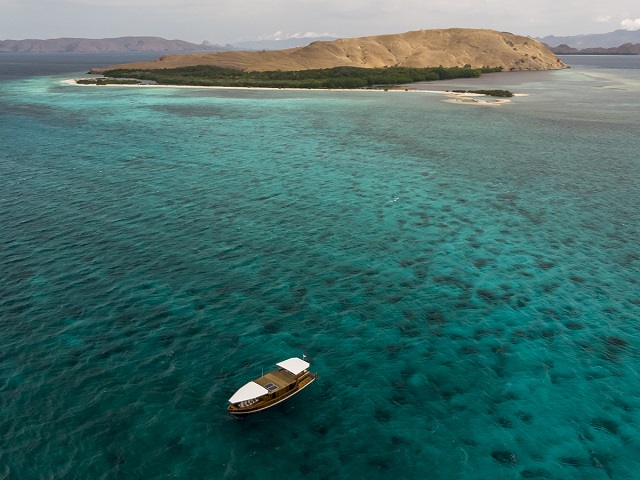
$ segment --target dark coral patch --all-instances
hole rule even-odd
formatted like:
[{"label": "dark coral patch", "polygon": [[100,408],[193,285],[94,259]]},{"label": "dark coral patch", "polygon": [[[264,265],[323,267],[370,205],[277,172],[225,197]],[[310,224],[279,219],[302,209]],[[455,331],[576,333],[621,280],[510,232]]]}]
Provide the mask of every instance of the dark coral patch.
[{"label": "dark coral patch", "polygon": [[479,354],[480,350],[479,348],[473,345],[466,345],[459,350],[459,352],[465,355]]},{"label": "dark coral patch", "polygon": [[402,336],[414,338],[420,336],[420,332],[417,326],[410,322],[406,321],[397,326]]},{"label": "dark coral patch", "polygon": [[426,312],[425,316],[426,322],[432,324],[443,325],[447,323],[447,321],[442,311],[435,309]]},{"label": "dark coral patch", "polygon": [[609,454],[598,454],[594,452],[590,452],[590,462],[593,467],[603,469],[607,474],[611,478],[613,478],[610,466],[608,465],[613,458],[613,456]]},{"label": "dark coral patch", "polygon": [[395,435],[391,437],[391,441],[392,445],[397,446],[401,446],[409,444],[409,442],[405,439],[399,436],[398,436]]},{"label": "dark coral patch", "polygon": [[505,417],[502,417],[498,418],[498,422],[502,428],[512,428],[513,426],[511,420]]},{"label": "dark coral patch", "polygon": [[266,321],[262,322],[262,325],[266,333],[268,333],[272,334],[277,333],[281,330],[277,322],[278,321],[271,320],[270,321]]},{"label": "dark coral patch", "polygon": [[538,261],[537,264],[538,268],[545,270],[547,270],[551,269],[555,265],[553,262],[547,261]]},{"label": "dark coral patch", "polygon": [[528,339],[530,339],[534,337],[534,333],[524,330],[518,329],[513,331],[512,335],[514,336],[512,337],[518,337]]},{"label": "dark coral patch", "polygon": [[586,461],[578,457],[572,456],[563,456],[558,459],[560,463],[567,465],[573,466],[574,467],[578,467],[586,465]]},{"label": "dark coral patch", "polygon": [[565,325],[565,327],[571,330],[580,330],[584,329],[584,325],[574,322],[567,322]]},{"label": "dark coral patch", "polygon": [[518,308],[523,308],[527,306],[530,302],[531,300],[529,297],[525,296],[517,296],[515,300],[515,307]]},{"label": "dark coral patch", "polygon": [[490,290],[486,289],[478,289],[477,291],[476,289],[476,294],[484,300],[489,303],[491,303],[495,302],[497,298],[495,294]]},{"label": "dark coral patch", "polygon": [[502,464],[514,464],[518,463],[518,458],[516,454],[512,452],[504,450],[498,450],[491,453],[491,456],[497,461]]},{"label": "dark coral patch", "polygon": [[526,424],[531,424],[533,417],[530,413],[524,411],[520,411],[516,413],[517,418],[521,421]]},{"label": "dark coral patch", "polygon": [[610,419],[605,418],[601,417],[597,417],[592,420],[591,423],[592,426],[597,429],[609,432],[611,434],[616,435],[618,434],[619,426],[616,422]]},{"label": "dark coral patch", "polygon": [[329,428],[324,424],[318,422],[314,422],[311,426],[311,431],[315,434],[324,436],[325,435],[329,432]]},{"label": "dark coral patch", "polygon": [[372,458],[368,461],[370,465],[378,470],[384,471],[389,470],[393,463],[391,459],[384,457],[377,456],[377,457]]},{"label": "dark coral patch", "polygon": [[400,266],[405,268],[410,267],[415,263],[413,259],[402,259],[398,262]]},{"label": "dark coral patch", "polygon": [[555,332],[552,330],[544,330],[540,332],[540,336],[541,338],[545,338],[547,339],[552,338],[555,336]]},{"label": "dark coral patch", "polygon": [[474,261],[474,265],[476,268],[480,268],[484,267],[489,264],[490,264],[491,260],[486,258],[479,258]]},{"label": "dark coral patch", "polygon": [[608,348],[618,349],[622,349],[627,347],[628,346],[628,342],[622,338],[610,336],[609,337],[605,337],[605,343]]},{"label": "dark coral patch", "polygon": [[464,281],[449,275],[442,275],[434,277],[434,281],[438,283],[443,284],[453,285],[459,288],[464,288],[462,289],[470,288],[471,285]]},{"label": "dark coral patch", "polygon": [[414,269],[413,273],[416,278],[423,278],[427,277],[428,273],[427,269],[425,268],[417,268],[415,269]]},{"label": "dark coral patch", "polygon": [[117,467],[124,464],[125,462],[124,452],[120,448],[115,450],[109,450],[106,455],[109,462],[113,467]]},{"label": "dark coral patch", "polygon": [[391,419],[391,414],[389,411],[381,409],[376,409],[375,412],[375,418],[378,422],[383,423],[388,423]]}]

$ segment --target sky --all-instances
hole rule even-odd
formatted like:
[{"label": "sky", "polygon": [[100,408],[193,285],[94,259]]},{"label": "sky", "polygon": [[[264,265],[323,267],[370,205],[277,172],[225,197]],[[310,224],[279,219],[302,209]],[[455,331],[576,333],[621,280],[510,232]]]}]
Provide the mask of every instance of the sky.
[{"label": "sky", "polygon": [[635,0],[447,0],[146,0],[0,0],[0,40],[43,39],[67,37],[100,38],[127,36],[156,36],[199,43],[206,41],[221,45],[249,40],[317,36],[354,37],[439,28],[486,28],[534,37],[559,36],[610,32],[621,28],[631,30],[640,29],[640,2]]}]

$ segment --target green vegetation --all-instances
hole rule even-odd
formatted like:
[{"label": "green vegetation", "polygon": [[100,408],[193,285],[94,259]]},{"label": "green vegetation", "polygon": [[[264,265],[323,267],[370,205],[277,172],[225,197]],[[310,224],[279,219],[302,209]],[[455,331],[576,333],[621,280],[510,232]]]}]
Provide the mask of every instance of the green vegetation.
[{"label": "green vegetation", "polygon": [[506,90],[502,90],[496,89],[498,90],[453,90],[454,93],[470,93],[481,94],[489,96],[498,97],[512,97],[515,95],[510,91]]},{"label": "green vegetation", "polygon": [[98,78],[96,79],[84,79],[76,80],[76,84],[87,85],[136,85],[143,83],[139,80],[133,79],[124,79],[102,78]]},{"label": "green vegetation", "polygon": [[447,68],[443,67],[419,68],[398,67],[376,68],[339,67],[334,68],[297,71],[246,72],[239,70],[213,66],[192,66],[169,69],[150,69],[146,70],[126,69],[119,69],[104,71],[105,76],[117,78],[130,78],[151,81],[165,85],[215,86],[248,87],[291,88],[349,89],[402,84],[424,81],[432,81],[459,78],[469,78],[478,77],[482,74],[502,71],[502,67],[493,68],[485,67],[475,69],[462,67]]}]

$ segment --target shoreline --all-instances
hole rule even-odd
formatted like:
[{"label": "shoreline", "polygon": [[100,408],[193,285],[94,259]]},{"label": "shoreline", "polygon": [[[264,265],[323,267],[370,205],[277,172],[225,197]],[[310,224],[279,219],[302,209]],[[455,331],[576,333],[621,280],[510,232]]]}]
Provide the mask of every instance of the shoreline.
[{"label": "shoreline", "polygon": [[[394,88],[378,89],[369,88],[347,89],[325,89],[301,88],[247,87],[217,86],[177,85],[145,84],[114,84],[110,85],[78,84],[76,79],[67,79],[60,82],[64,84],[79,87],[115,87],[138,88],[167,88],[190,89],[245,90],[272,91],[305,91],[328,92],[376,92],[387,93],[391,92],[412,93],[422,93],[444,95],[450,98],[445,102],[452,103],[486,106],[496,106],[503,105],[513,102],[509,99],[505,98],[501,98],[491,101],[486,100],[487,96],[482,94],[472,93],[466,93],[438,90],[429,90],[398,86]],[[514,94],[514,97],[523,96],[529,96],[526,94]]]}]

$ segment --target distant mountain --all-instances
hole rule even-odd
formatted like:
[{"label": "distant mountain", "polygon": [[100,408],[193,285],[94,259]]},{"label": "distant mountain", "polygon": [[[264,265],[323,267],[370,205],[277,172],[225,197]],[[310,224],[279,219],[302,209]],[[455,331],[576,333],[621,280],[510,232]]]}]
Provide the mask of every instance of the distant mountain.
[{"label": "distant mountain", "polygon": [[298,47],[306,46],[315,41],[329,41],[336,40],[336,37],[329,37],[325,36],[323,37],[310,37],[292,38],[281,40],[265,40],[247,41],[235,43],[232,46],[237,49],[254,51],[265,50],[279,50]]},{"label": "distant mountain", "polygon": [[75,38],[63,38],[43,40],[34,39],[20,40],[8,40],[0,41],[0,52],[36,52],[47,53],[70,52],[180,52],[207,52],[228,50],[234,48],[230,46],[223,47],[206,42],[195,44],[180,40],[168,40],[158,37],[146,37],[132,36],[128,37],[97,39]]},{"label": "distant mountain", "polygon": [[634,44],[628,43],[618,47],[606,48],[599,47],[595,48],[576,49],[565,44],[560,45],[556,47],[552,47],[551,50],[556,54],[589,54],[612,55],[640,55],[640,44]]},{"label": "distant mountain", "polygon": [[[348,66],[366,68],[380,68],[392,66],[417,67],[451,67],[468,65],[474,68],[500,66],[505,70],[542,70],[566,68],[565,64],[543,44],[531,38],[493,30],[459,29],[423,30],[396,34],[334,40],[329,42],[317,41],[307,46],[282,50],[249,52],[241,51],[164,55],[152,62],[142,62],[119,65],[107,68],[127,68],[148,69],[171,68],[199,65],[212,65],[248,71],[291,71]],[[102,73],[106,68],[93,68],[91,72]]]},{"label": "distant mountain", "polygon": [[553,36],[549,36],[536,39],[551,47],[556,47],[563,44],[573,48],[581,49],[590,48],[607,48],[618,47],[627,43],[634,44],[640,43],[640,30],[633,31],[623,30],[617,30],[613,32],[602,34],[588,34],[572,36],[559,37]]}]

